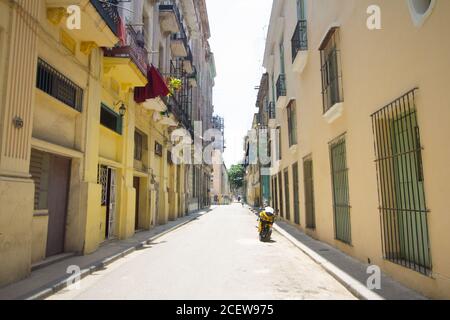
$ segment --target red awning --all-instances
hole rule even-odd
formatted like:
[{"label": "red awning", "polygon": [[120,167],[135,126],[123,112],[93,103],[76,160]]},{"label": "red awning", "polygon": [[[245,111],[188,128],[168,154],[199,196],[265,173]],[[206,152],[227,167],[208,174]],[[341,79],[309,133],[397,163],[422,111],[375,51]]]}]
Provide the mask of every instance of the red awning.
[{"label": "red awning", "polygon": [[134,92],[135,98],[136,103],[142,103],[149,99],[153,99],[157,97],[164,97],[169,94],[169,90],[166,83],[164,79],[158,70],[152,65],[148,67],[147,76],[148,84],[144,87],[136,87]]}]

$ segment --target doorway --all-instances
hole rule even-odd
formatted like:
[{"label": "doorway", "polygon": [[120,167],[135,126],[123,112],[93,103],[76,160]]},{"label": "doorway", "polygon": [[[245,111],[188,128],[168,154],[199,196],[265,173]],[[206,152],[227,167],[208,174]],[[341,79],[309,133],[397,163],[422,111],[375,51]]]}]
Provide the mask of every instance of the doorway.
[{"label": "doorway", "polygon": [[140,196],[140,180],[138,177],[134,177],[133,180],[133,188],[134,188],[136,192],[135,203],[135,230],[139,230],[139,214]]},{"label": "doorway", "polygon": [[61,157],[54,155],[50,155],[49,163],[50,165],[48,185],[48,210],[49,214],[48,221],[48,226],[46,252],[47,257],[53,256],[64,252],[64,246],[67,212],[70,176],[71,160],[66,158]]},{"label": "doorway", "polygon": [[104,219],[104,226],[105,224],[104,233],[105,239],[112,239],[115,235],[116,210],[117,206],[116,202],[117,196],[116,173],[115,169],[104,165],[100,165],[98,173],[98,183],[102,185],[102,195],[101,204],[103,209]]}]

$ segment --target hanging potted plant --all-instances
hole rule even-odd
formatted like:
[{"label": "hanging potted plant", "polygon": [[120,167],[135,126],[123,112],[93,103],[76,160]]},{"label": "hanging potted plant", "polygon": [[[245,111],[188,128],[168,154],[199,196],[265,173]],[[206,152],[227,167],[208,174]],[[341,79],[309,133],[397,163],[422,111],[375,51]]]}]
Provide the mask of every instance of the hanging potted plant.
[{"label": "hanging potted plant", "polygon": [[176,91],[180,90],[182,86],[182,80],[174,77],[169,77],[167,80],[168,90],[169,88],[169,95],[167,96],[172,96],[174,95]]}]

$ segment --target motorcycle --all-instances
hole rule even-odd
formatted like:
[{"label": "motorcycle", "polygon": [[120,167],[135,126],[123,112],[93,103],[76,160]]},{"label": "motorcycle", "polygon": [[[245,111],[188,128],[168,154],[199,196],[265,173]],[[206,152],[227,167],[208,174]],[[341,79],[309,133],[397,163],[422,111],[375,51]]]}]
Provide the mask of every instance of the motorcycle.
[{"label": "motorcycle", "polygon": [[274,209],[270,207],[266,207],[263,211],[260,212],[258,220],[259,221],[258,228],[259,238],[261,242],[265,242],[270,241],[272,230],[273,224],[275,220],[275,216]]}]

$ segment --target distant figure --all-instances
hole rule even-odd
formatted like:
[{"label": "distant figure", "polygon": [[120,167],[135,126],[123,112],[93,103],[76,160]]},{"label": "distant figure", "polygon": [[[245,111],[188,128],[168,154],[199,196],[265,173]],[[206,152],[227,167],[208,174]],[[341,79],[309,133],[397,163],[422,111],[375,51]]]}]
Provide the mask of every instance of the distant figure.
[{"label": "distant figure", "polygon": [[237,199],[239,203],[240,201],[241,203],[241,197],[239,195]]}]

